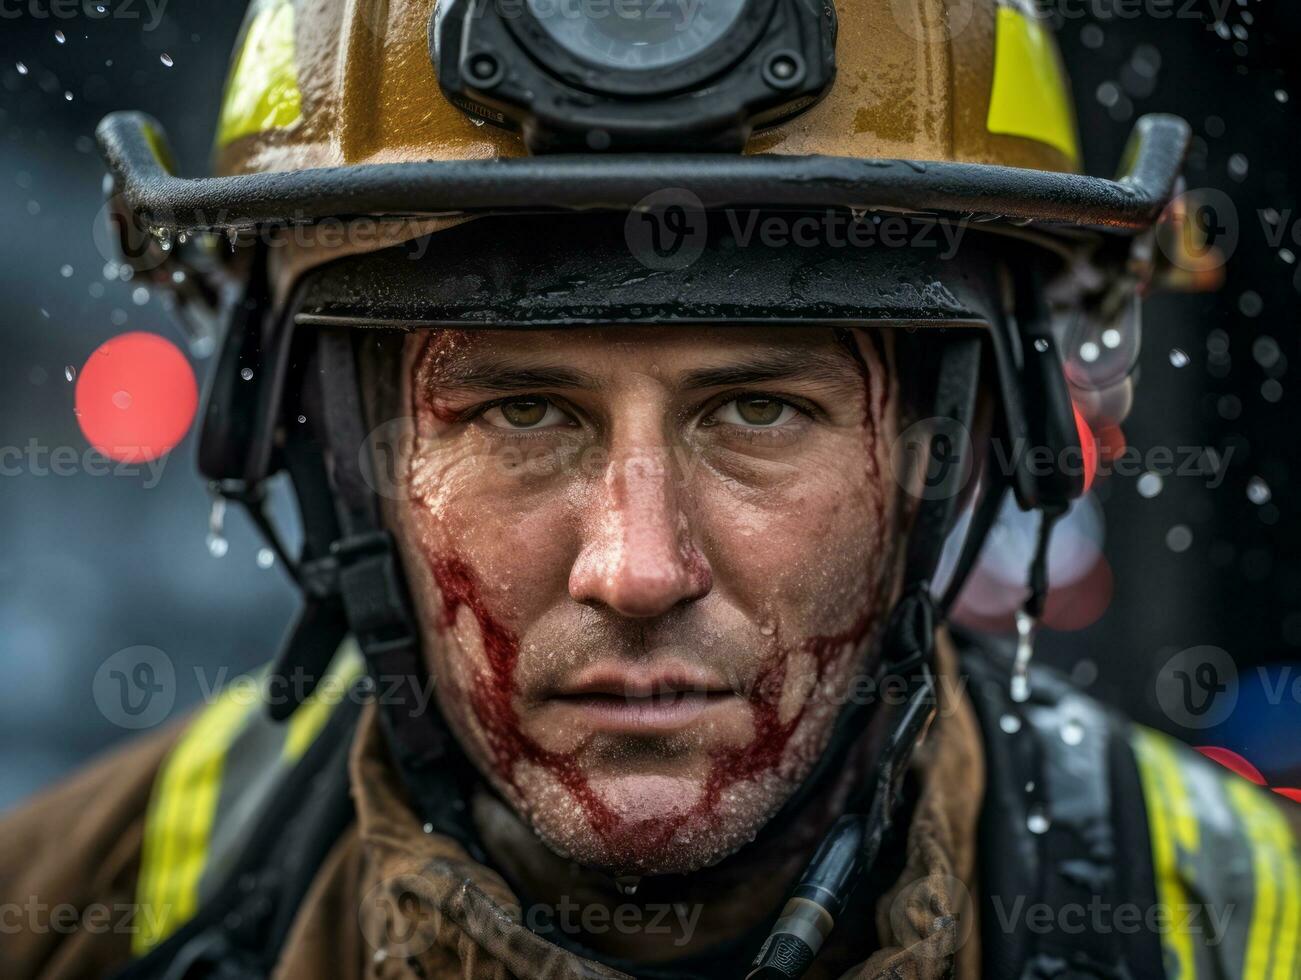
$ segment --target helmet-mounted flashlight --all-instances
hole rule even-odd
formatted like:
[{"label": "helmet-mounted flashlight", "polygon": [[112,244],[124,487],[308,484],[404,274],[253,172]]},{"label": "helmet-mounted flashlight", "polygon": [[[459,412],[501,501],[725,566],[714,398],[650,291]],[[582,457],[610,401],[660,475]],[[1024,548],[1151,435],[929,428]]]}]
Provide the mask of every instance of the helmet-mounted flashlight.
[{"label": "helmet-mounted flashlight", "polygon": [[430,25],[430,45],[441,88],[448,99],[476,121],[521,130],[531,152],[578,150],[741,150],[752,131],[777,124],[817,102],[834,81],[836,19],[831,0],[447,0],[438,4]]}]

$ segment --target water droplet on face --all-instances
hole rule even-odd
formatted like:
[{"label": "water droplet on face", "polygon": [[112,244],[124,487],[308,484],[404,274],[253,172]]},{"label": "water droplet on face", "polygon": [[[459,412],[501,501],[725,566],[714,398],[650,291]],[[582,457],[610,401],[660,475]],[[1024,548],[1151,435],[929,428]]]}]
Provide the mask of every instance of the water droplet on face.
[{"label": "water droplet on face", "polygon": [[167,53],[160,54],[160,62],[166,67],[170,68],[174,66],[174,61],[171,55]]},{"label": "water droplet on face", "polygon": [[1041,805],[1037,805],[1032,808],[1027,817],[1027,827],[1031,833],[1038,834],[1043,834],[1048,830],[1051,824],[1044,807]]},{"label": "water droplet on face", "polygon": [[1272,494],[1268,485],[1263,479],[1258,476],[1253,476],[1249,481],[1247,487],[1247,497],[1253,504],[1260,505],[1264,505],[1270,501]]},{"label": "water droplet on face", "polygon": [[259,568],[264,569],[269,569],[274,565],[275,559],[275,554],[273,550],[264,546],[257,553],[256,558],[256,562]]},{"label": "water droplet on face", "polygon": [[64,370],[65,378],[68,382],[74,381],[76,377],[77,371],[76,367],[72,365],[67,365]]},{"label": "water droplet on face", "polygon": [[244,381],[248,381],[252,380],[254,373],[252,369],[248,367],[243,367],[240,372],[240,376]]},{"label": "water droplet on face", "polygon": [[1020,730],[1022,726],[1021,719],[1016,715],[1009,713],[1005,713],[1000,717],[999,724],[1002,731],[1008,734],[1014,734]]},{"label": "water droplet on face", "polygon": [[227,554],[229,546],[229,541],[222,536],[210,533],[207,537],[206,541],[208,550],[211,556],[215,558],[219,558],[223,557]]},{"label": "water droplet on face", "polygon": [[760,634],[766,637],[772,637],[775,633],[775,626],[770,623],[765,623],[760,626]]},{"label": "water droplet on face", "polygon": [[1181,349],[1177,348],[1172,348],[1169,354],[1169,360],[1172,366],[1176,368],[1182,368],[1188,365],[1190,361],[1189,355]]}]

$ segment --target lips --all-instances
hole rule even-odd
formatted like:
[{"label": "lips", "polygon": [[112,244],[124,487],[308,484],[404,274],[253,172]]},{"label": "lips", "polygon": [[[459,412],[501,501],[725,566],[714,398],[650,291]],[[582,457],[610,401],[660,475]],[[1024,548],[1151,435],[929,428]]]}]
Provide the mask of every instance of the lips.
[{"label": "lips", "polygon": [[739,701],[737,693],[716,672],[694,665],[675,663],[650,667],[641,665],[597,664],[584,669],[549,694],[547,704],[556,709],[570,722],[591,731],[624,732],[631,734],[666,734],[683,729],[709,712]]}]

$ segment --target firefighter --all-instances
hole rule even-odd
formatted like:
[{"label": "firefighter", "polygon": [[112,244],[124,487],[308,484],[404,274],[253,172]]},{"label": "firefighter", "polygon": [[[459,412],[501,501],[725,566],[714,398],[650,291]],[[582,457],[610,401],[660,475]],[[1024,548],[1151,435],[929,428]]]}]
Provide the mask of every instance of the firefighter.
[{"label": "firefighter", "polygon": [[[127,262],[171,292],[179,318],[197,337],[216,330],[220,347],[201,425],[200,468],[221,498],[245,506],[303,592],[303,609],[273,663],[227,688],[183,722],[121,749],[7,817],[0,835],[0,885],[9,915],[0,963],[4,977],[1046,977],[1295,978],[1301,858],[1284,803],[1152,731],[1129,723],[1031,663],[1052,530],[1087,483],[1078,421],[1127,401],[1142,290],[1203,273],[1176,227],[1187,125],[1166,115],[1142,118],[1116,180],[1083,176],[1066,80],[1047,27],[1019,2],[736,0],[620,4],[573,0],[253,0],[236,50],[216,136],[216,177],[178,178],[156,122],[124,112],[101,124],[113,223]],[[1004,499],[1011,495],[1040,528],[1013,650],[948,630],[944,620]],[[264,503],[268,479],[290,478],[302,521],[302,549],[292,556]],[[1045,449],[999,466],[998,439]]]}]

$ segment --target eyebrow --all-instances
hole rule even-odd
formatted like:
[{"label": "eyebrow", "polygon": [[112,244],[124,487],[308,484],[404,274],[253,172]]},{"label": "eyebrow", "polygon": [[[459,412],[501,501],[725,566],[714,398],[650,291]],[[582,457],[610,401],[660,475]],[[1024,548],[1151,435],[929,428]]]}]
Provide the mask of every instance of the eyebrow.
[{"label": "eyebrow", "polygon": [[804,349],[780,349],[763,352],[746,358],[738,362],[713,368],[703,368],[687,372],[682,381],[682,386],[689,389],[747,386],[785,380],[806,380],[829,385],[861,382],[862,373],[859,365],[847,351],[839,348],[831,351]]},{"label": "eyebrow", "polygon": [[583,372],[563,367],[523,367],[505,362],[465,362],[438,368],[429,379],[437,388],[456,388],[507,392],[543,389],[581,389],[598,387],[597,379]]},{"label": "eyebrow", "polygon": [[[687,371],[680,380],[680,387],[689,390],[748,386],[787,380],[805,380],[828,385],[861,384],[862,368],[848,351],[838,348],[829,351],[800,348],[762,351],[728,364]],[[597,389],[603,386],[601,381],[591,374],[567,367],[526,367],[506,361],[466,361],[440,366],[428,380],[439,389],[453,388],[499,392],[522,392],[542,389],[557,390]]]}]

